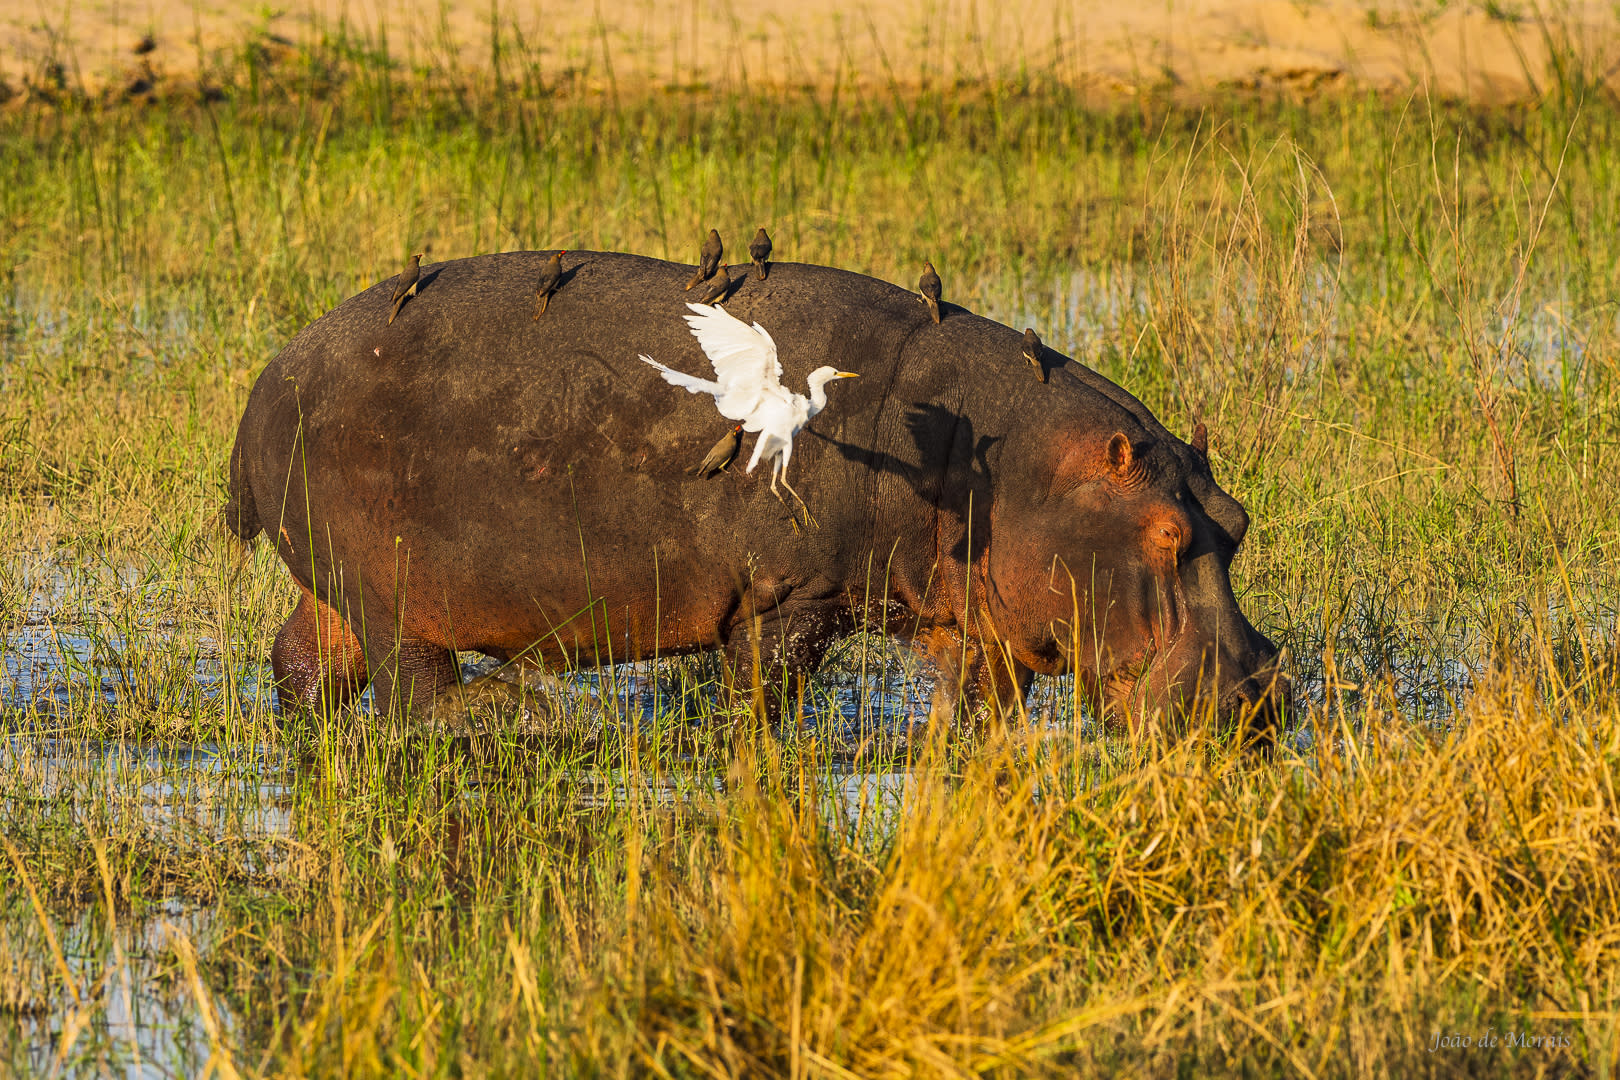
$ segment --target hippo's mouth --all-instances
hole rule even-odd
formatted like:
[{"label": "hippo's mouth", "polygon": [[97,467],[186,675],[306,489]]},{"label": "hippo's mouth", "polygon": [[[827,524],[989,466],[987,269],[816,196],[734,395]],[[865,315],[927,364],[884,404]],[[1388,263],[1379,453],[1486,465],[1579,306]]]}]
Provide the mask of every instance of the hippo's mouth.
[{"label": "hippo's mouth", "polygon": [[1235,724],[1266,731],[1280,725],[1293,705],[1292,681],[1280,652],[1244,676],[1227,683],[1202,673],[1189,685],[1164,670],[1174,652],[1167,649],[1149,649],[1135,661],[1110,673],[1104,683],[1103,700],[1107,710],[1123,720],[1130,718],[1145,719],[1157,710],[1152,700],[1155,682],[1162,677],[1165,699],[1156,706],[1177,713],[1193,713],[1210,706],[1221,724]]},{"label": "hippo's mouth", "polygon": [[[1180,712],[1213,704],[1215,714],[1224,719],[1255,723],[1288,707],[1292,697],[1290,683],[1280,655],[1270,655],[1252,671],[1229,680],[1207,673],[1200,664],[1192,671],[1171,672],[1171,664],[1193,631],[1187,620],[1180,619],[1172,632],[1153,635],[1137,655],[1089,678],[1077,664],[1073,642],[1063,634],[1068,624],[1055,621],[1051,626],[1056,647],[1066,666],[1092,686],[1104,713],[1122,722],[1132,722],[1130,718],[1145,719],[1162,706]],[[1155,686],[1159,687],[1164,700],[1155,705]]]},{"label": "hippo's mouth", "polygon": [[1172,681],[1165,670],[1188,632],[1187,619],[1177,619],[1174,631],[1154,633],[1150,641],[1139,654],[1130,661],[1113,668],[1103,680],[1103,700],[1109,711],[1117,711],[1123,716],[1145,717],[1150,713],[1149,700],[1154,674],[1164,672],[1167,687]]},{"label": "hippo's mouth", "polygon": [[1183,634],[1179,632],[1149,643],[1131,659],[1099,672],[1088,672],[1084,665],[1077,663],[1077,653],[1067,621],[1053,621],[1049,626],[1053,648],[1062,661],[1055,674],[1071,672],[1088,683],[1099,696],[1107,711],[1140,712],[1146,705],[1146,692],[1154,666],[1173,649]]},{"label": "hippo's mouth", "polygon": [[1111,671],[1105,681],[1103,697],[1108,711],[1118,713],[1122,718],[1146,715],[1148,691],[1151,683],[1150,674],[1158,651],[1150,649],[1140,659]]},{"label": "hippo's mouth", "polygon": [[1118,713],[1122,718],[1133,715],[1145,715],[1147,707],[1147,696],[1153,670],[1164,654],[1164,649],[1151,645],[1131,661],[1114,667],[1102,680],[1102,698],[1107,711]]}]

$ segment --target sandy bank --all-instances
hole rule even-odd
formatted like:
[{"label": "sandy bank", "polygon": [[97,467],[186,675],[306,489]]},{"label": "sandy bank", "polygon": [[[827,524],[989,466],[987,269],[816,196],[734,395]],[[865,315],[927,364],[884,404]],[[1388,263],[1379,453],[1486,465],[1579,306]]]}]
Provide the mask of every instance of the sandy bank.
[{"label": "sandy bank", "polygon": [[1056,78],[1104,97],[1168,89],[1204,93],[1229,87],[1311,94],[1361,86],[1393,91],[1424,83],[1440,94],[1488,103],[1531,98],[1557,79],[1553,61],[1573,59],[1594,79],[1611,85],[1620,62],[1620,18],[1612,5],[1581,0],[1553,7],[1502,0],[1488,4],[1351,0],[1173,0],[1167,3],[1123,3],[1100,0],[868,0],[705,2],[524,3],[394,6],[370,0],[293,0],[269,13],[263,4],[196,0],[3,0],[0,4],[0,74],[12,94],[57,88],[120,92],[135,82],[193,84],[235,64],[245,46],[256,42],[273,58],[308,43],[340,39],[413,68],[537,73],[547,85],[622,92],[650,87],[847,86],[907,89],[1032,74]]}]

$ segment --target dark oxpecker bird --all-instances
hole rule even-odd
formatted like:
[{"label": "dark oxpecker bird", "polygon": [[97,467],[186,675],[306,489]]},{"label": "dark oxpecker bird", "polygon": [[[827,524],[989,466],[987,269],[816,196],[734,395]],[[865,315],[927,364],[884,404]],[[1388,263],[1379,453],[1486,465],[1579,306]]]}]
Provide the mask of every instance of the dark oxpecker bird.
[{"label": "dark oxpecker bird", "polygon": [[699,465],[689,471],[704,479],[710,478],[724,471],[739,455],[743,439],[743,425],[738,423],[712,447]]},{"label": "dark oxpecker bird", "polygon": [[941,322],[940,302],[942,294],[942,285],[941,280],[931,262],[925,262],[925,270],[919,281],[919,291],[923,302],[929,307],[933,322],[937,324]]},{"label": "dark oxpecker bird", "polygon": [[410,264],[398,275],[391,302],[393,306],[388,322],[389,325],[393,324],[407,297],[415,296],[420,277],[420,261],[426,253],[417,253],[410,256]]},{"label": "dark oxpecker bird", "polygon": [[721,265],[699,302],[705,304],[722,305],[737,279],[731,279],[727,266]]},{"label": "dark oxpecker bird", "polygon": [[1041,357],[1044,349],[1042,341],[1038,334],[1031,328],[1026,328],[1022,346],[1022,355],[1034,369],[1037,375],[1044,384],[1048,381],[1045,368],[1041,361]]},{"label": "dark oxpecker bird", "polygon": [[760,226],[757,231],[749,246],[749,253],[752,261],[759,273],[759,280],[764,281],[768,276],[768,260],[773,248],[771,239],[764,227]]},{"label": "dark oxpecker bird", "polygon": [[719,269],[724,250],[723,242],[717,230],[710,228],[707,239],[701,248],[699,266],[685,287],[688,292],[700,283],[713,277]]},{"label": "dark oxpecker bird", "polygon": [[562,273],[562,259],[568,253],[564,250],[560,250],[550,257],[542,268],[536,288],[537,309],[533,318],[537,320],[548,310],[550,296],[558,289]]}]

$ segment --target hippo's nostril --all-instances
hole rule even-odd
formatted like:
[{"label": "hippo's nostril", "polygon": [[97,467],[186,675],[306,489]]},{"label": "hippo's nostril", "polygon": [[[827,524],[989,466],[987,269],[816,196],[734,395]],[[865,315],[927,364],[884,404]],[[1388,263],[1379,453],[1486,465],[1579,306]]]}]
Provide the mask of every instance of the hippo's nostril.
[{"label": "hippo's nostril", "polygon": [[1250,695],[1246,693],[1232,692],[1223,699],[1220,711],[1223,727],[1236,732],[1242,745],[1269,755],[1286,724],[1286,709],[1275,694]]},{"label": "hippo's nostril", "polygon": [[1292,697],[1287,676],[1279,671],[1274,670],[1254,674],[1229,690],[1221,699],[1219,711],[1229,721],[1256,731],[1266,731],[1278,729],[1286,722],[1286,716],[1292,705]]}]

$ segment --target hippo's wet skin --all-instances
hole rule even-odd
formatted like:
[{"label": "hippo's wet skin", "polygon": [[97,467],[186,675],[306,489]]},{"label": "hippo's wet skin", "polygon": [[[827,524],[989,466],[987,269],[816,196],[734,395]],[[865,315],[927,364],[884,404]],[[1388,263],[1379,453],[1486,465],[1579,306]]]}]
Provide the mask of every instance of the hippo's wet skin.
[{"label": "hippo's wet skin", "polygon": [[774,263],[768,280],[744,279],[727,310],[773,334],[790,389],[824,363],[859,373],[796,441],[792,479],[821,526],[796,533],[764,470],[703,480],[687,474],[726,427],[709,398],[672,390],[636,354],[705,376],[710,368],[683,319],[690,267],[630,255],[585,252],[539,322],[531,315],[544,253],[503,253],[424,267],[416,296],[389,326],[390,282],[371,287],[308,327],[264,369],[251,394],[232,455],[228,525],[245,540],[265,532],[303,590],[298,608],[276,638],[272,665],[284,700],[339,705],[372,683],[381,709],[421,705],[458,684],[453,650],[581,666],[726,647],[742,680],[752,680],[756,635],[768,685],[813,670],[836,638],[864,626],[913,639],[928,649],[941,670],[939,710],[985,701],[1002,713],[1020,704],[1033,674],[1075,672],[1123,719],[1180,718],[1203,702],[1267,730],[1282,699],[1276,649],[1238,610],[1227,573],[1248,524],[1243,508],[1216,485],[1204,454],[1167,432],[1137,399],[1084,366],[1045,350],[1046,385],[1031,374],[1018,332],[949,305],[938,325],[911,292],[860,275],[806,264]]}]

